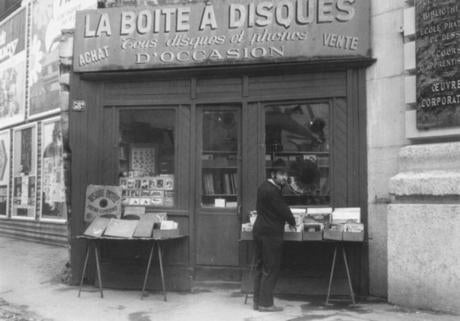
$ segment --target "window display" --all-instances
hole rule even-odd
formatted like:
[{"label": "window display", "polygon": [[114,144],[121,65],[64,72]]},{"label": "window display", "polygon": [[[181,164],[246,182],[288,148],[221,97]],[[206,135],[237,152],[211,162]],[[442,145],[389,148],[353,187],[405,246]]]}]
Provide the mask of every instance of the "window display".
[{"label": "window display", "polygon": [[140,109],[120,112],[119,171],[119,183],[122,188],[123,202],[124,206],[138,206],[175,207],[175,173],[174,169],[175,153],[175,111],[171,109],[165,109],[145,110]]},{"label": "window display", "polygon": [[36,173],[37,153],[36,124],[19,127],[14,130],[13,161],[13,196],[12,217],[19,217],[35,219],[36,203]]},{"label": "window display", "polygon": [[64,220],[66,219],[65,186],[64,179],[63,150],[63,146],[61,125],[59,119],[53,118],[43,122],[41,134],[42,148],[42,181],[41,192],[42,196],[41,201],[41,218]]},{"label": "window display", "polygon": [[239,112],[235,109],[207,108],[203,111],[201,164],[202,166],[202,207],[237,208],[239,185],[238,170],[239,140]]},{"label": "window display", "polygon": [[[305,102],[273,104],[265,106],[265,142],[266,146],[265,163],[268,176],[272,167],[287,167],[289,171],[289,183],[283,189],[283,194],[290,205],[306,205],[313,204],[324,205],[330,203],[329,178],[329,146],[330,142],[329,133],[329,102]],[[317,173],[313,179],[315,184],[304,184],[303,181],[311,181],[311,177],[305,177],[305,175],[311,175],[312,171]],[[315,171],[310,170],[315,167]]]}]

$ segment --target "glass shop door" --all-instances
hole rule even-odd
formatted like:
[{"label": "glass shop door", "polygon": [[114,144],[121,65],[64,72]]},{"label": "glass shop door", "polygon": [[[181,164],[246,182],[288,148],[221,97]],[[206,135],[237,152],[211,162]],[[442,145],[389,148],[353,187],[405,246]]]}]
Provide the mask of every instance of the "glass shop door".
[{"label": "glass shop door", "polygon": [[197,107],[197,167],[196,192],[196,237],[197,241],[196,262],[200,265],[227,266],[238,266],[238,243],[240,223],[240,197],[241,139],[241,106],[237,105],[202,105]]}]

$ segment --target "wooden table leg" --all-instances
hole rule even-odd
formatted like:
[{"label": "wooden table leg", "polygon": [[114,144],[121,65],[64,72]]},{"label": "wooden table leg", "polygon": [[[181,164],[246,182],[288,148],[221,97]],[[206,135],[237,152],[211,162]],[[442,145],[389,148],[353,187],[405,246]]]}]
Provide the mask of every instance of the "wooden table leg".
[{"label": "wooden table leg", "polygon": [[334,250],[332,265],[330,275],[328,289],[327,296],[325,304],[328,305],[329,303],[330,296],[332,284],[333,277],[335,266],[336,261],[337,251],[338,244],[336,244]]},{"label": "wooden table leg", "polygon": [[355,298],[351,280],[349,266],[348,267],[348,262],[344,246],[342,244],[342,252],[346,270],[348,283],[351,297],[352,299],[352,303],[355,304]]},{"label": "wooden table leg", "polygon": [[102,280],[101,277],[101,271],[99,258],[98,247],[97,243],[94,243],[95,257],[96,262],[97,274],[99,288],[100,290],[101,298],[103,298]]},{"label": "wooden table leg", "polygon": [[146,270],[144,278],[143,287],[142,285],[141,300],[144,296],[144,294],[147,283],[148,278],[152,260],[155,244],[153,241],[151,248],[149,256]]},{"label": "wooden table leg", "polygon": [[157,244],[158,251],[158,255],[160,268],[162,287],[164,297],[164,301],[167,301],[167,295],[165,287],[165,283],[163,265],[162,255],[160,243],[159,241]]},{"label": "wooden table leg", "polygon": [[82,286],[86,272],[87,265],[89,257],[90,248],[89,244],[87,244],[86,249],[85,259],[84,262],[81,277],[78,294],[78,297],[80,297],[80,293],[81,293]]}]

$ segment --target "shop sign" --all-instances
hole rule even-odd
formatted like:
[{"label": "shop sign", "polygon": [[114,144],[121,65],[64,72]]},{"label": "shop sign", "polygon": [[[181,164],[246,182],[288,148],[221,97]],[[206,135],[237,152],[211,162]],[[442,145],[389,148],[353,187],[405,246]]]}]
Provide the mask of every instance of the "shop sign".
[{"label": "shop sign", "polygon": [[101,215],[114,215],[119,218],[121,215],[122,188],[118,186],[90,185],[88,185],[86,193],[86,198],[84,218],[85,222],[91,222],[97,217]]},{"label": "shop sign", "polygon": [[1,23],[0,28],[0,127],[4,127],[16,123],[23,121],[25,117],[25,96],[26,53],[25,49],[26,19],[25,9],[22,9]]},{"label": "shop sign", "polygon": [[70,29],[75,27],[75,15],[77,10],[95,8],[97,4],[97,0],[33,0],[31,6],[31,14],[30,65],[28,70],[29,74],[30,100],[30,116],[35,117],[58,110],[60,106],[59,59],[59,44],[63,29]]},{"label": "shop sign", "polygon": [[204,64],[252,63],[273,61],[317,59],[323,57],[367,57],[370,51],[369,36],[369,0],[317,0],[251,1],[233,0],[159,6],[114,8],[84,11],[77,13],[74,50],[74,71],[81,72],[108,70],[137,69],[176,67]]},{"label": "shop sign", "polygon": [[416,51],[417,85],[417,128],[423,129],[442,127],[460,126],[460,4],[457,0],[423,0],[415,2],[416,8],[416,24],[417,28]]}]

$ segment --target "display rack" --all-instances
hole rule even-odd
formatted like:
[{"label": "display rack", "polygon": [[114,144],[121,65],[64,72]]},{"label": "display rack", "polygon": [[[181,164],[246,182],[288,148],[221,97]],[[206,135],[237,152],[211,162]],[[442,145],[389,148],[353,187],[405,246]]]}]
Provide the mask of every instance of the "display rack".
[{"label": "display rack", "polygon": [[238,179],[237,154],[235,151],[211,151],[207,150],[202,152],[202,207],[236,207],[239,186]]}]

